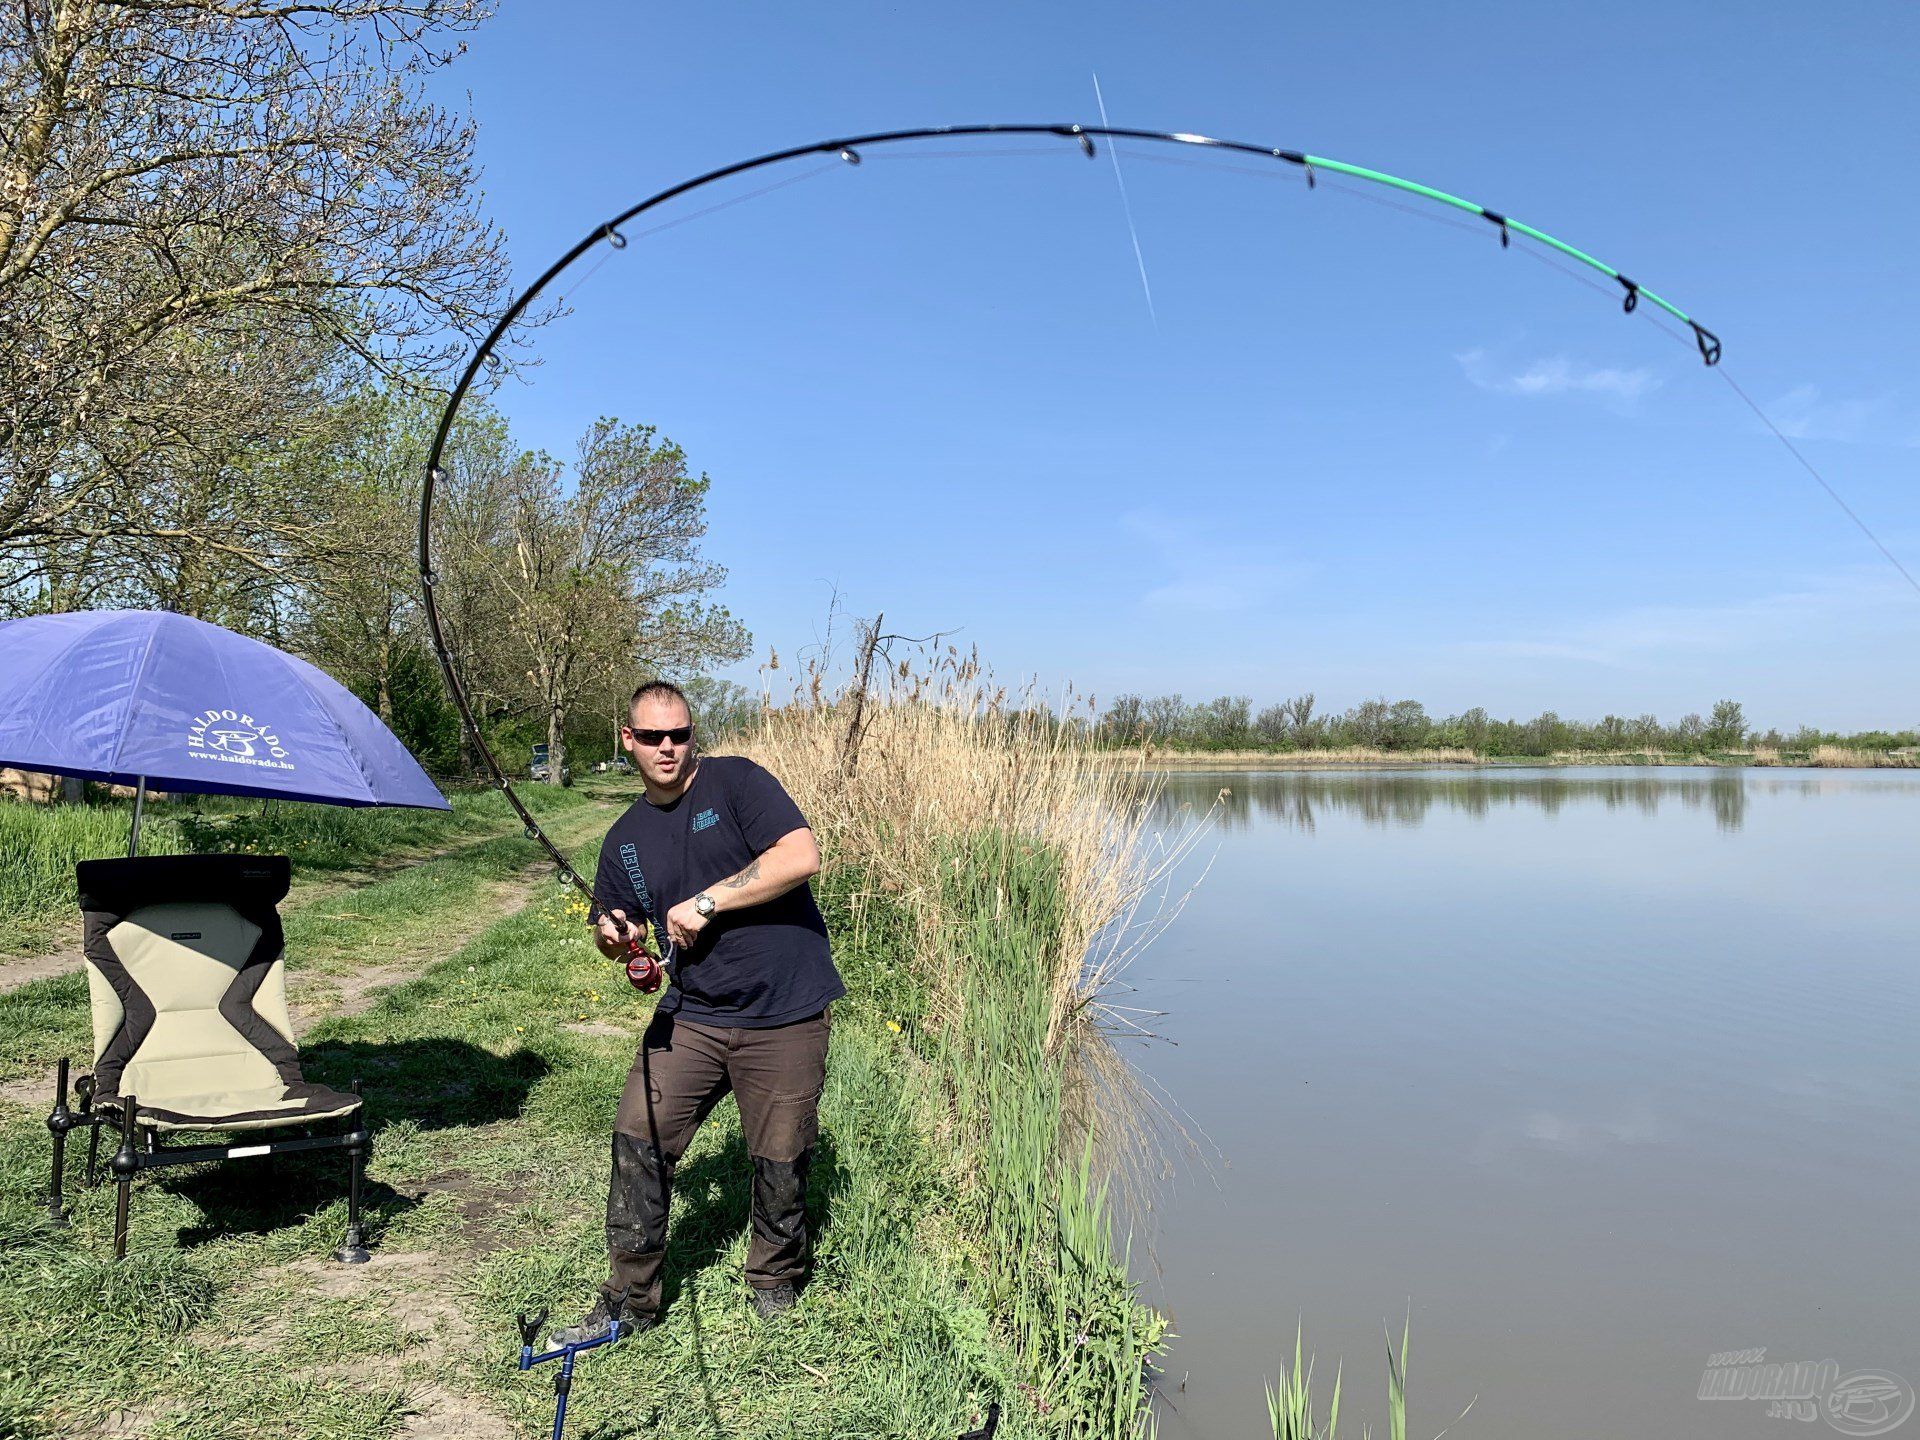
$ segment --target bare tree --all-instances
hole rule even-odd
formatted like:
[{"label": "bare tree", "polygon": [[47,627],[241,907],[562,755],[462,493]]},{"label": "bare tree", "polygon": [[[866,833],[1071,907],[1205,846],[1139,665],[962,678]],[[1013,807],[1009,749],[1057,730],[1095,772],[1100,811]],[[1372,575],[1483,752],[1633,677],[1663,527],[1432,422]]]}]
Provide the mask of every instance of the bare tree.
[{"label": "bare tree", "polygon": [[1135,693],[1122,693],[1113,699],[1101,716],[1099,723],[1101,729],[1110,741],[1125,744],[1139,743],[1145,738],[1146,726],[1145,704],[1141,696]]},{"label": "bare tree", "polygon": [[1144,717],[1148,738],[1161,744],[1173,743],[1187,737],[1190,729],[1188,708],[1180,694],[1154,696],[1144,702]]},{"label": "bare tree", "polygon": [[1280,707],[1296,744],[1305,746],[1311,738],[1312,717],[1316,701],[1315,695],[1310,691],[1283,702]]},{"label": "bare tree", "polygon": [[276,570],[308,528],[271,493],[272,467],[253,463],[299,435],[350,369],[396,378],[439,368],[463,351],[500,306],[509,272],[501,236],[478,212],[471,121],[427,102],[421,84],[452,38],[484,18],[484,0],[23,0],[0,11],[0,581],[12,606],[89,603],[88,587],[138,587],[155,577],[151,557],[193,551],[215,563]]}]

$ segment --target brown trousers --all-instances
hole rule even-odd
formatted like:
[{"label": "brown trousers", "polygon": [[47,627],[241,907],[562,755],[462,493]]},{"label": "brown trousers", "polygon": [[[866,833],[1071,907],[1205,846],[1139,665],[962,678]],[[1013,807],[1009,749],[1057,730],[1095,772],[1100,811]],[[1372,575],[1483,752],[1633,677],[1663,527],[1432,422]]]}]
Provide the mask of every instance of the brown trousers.
[{"label": "brown trousers", "polygon": [[648,1028],[625,1085],[617,1111],[607,1214],[610,1295],[626,1291],[629,1310],[657,1316],[674,1170],[703,1120],[730,1090],[736,1096],[753,1171],[750,1244],[745,1268],[748,1283],[756,1288],[805,1283],[811,1264],[811,1241],[805,1209],[807,1177],[816,1136],[830,1030],[830,1013],[825,1010],[810,1018],[770,1029],[720,1028],[657,1015]]}]

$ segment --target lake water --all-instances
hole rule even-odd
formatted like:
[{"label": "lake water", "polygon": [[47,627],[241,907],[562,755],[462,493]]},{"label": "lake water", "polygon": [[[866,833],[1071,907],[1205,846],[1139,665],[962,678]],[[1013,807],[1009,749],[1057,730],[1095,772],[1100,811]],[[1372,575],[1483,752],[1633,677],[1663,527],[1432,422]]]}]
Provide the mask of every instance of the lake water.
[{"label": "lake water", "polygon": [[[1383,1320],[1396,1338],[1411,1307],[1410,1440],[1429,1440],[1479,1397],[1451,1437],[1757,1437],[1870,1432],[1876,1403],[1858,1396],[1842,1423],[1769,1415],[1768,1400],[1697,1398],[1710,1355],[1764,1347],[1766,1362],[1819,1362],[1920,1380],[1920,772],[1656,769],[1173,774],[1159,820],[1174,831],[1232,790],[1174,887],[1205,880],[1125,975],[1163,1040],[1123,1049],[1180,1108],[1203,1153],[1155,1188],[1135,1235],[1136,1269],[1176,1325],[1161,1432],[1168,1439],[1266,1435],[1263,1388],[1303,1317],[1325,1395],[1336,1359],[1347,1366],[1342,1432],[1385,1434]],[[1920,1439],[1920,1415],[1886,1433]]]}]

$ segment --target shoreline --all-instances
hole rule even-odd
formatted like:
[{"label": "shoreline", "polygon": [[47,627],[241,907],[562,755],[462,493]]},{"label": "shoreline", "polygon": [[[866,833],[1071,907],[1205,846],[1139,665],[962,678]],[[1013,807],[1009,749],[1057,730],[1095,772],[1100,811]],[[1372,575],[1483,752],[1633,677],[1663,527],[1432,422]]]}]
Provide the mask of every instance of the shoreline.
[{"label": "shoreline", "polygon": [[1156,754],[1141,760],[1142,768],[1151,773],[1264,770],[1290,772],[1454,769],[1459,770],[1676,768],[1700,768],[1734,770],[1825,770],[1920,769],[1920,758],[1872,752],[1854,761],[1786,757],[1759,759],[1749,756],[1686,756],[1635,754],[1615,756],[1469,757],[1367,755],[1363,757],[1313,756],[1295,757],[1283,752],[1257,755],[1230,752],[1214,754]]}]

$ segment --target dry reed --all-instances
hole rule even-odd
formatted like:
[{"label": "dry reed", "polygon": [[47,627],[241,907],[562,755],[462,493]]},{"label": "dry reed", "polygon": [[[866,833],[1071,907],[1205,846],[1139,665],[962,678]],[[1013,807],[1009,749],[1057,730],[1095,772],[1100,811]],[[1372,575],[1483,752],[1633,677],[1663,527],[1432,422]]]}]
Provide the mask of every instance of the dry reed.
[{"label": "dry reed", "polygon": [[942,867],[960,864],[954,839],[992,831],[1045,845],[1058,869],[1060,925],[1050,953],[1033,957],[1046,970],[1052,1001],[1048,1049],[1057,1054],[1075,1017],[1084,1014],[1162,916],[1146,927],[1137,923],[1142,899],[1153,893],[1178,855],[1155,850],[1145,825],[1157,791],[1143,753],[1095,750],[1081,727],[1061,724],[1030,695],[996,687],[974,654],[947,647],[892,664],[863,702],[857,750],[847,748],[853,696],[828,692],[822,661],[806,668],[791,702],[767,709],[739,748],[779,776],[813,824],[827,863],[850,862],[911,909],[925,929],[919,957],[936,1025],[953,1019],[961,1002],[957,977],[940,962],[948,948],[935,942],[937,932],[964,918],[945,913]]},{"label": "dry reed", "polygon": [[958,1222],[973,1233],[985,1303],[1022,1361],[1021,1390],[1058,1433],[1130,1438],[1149,1425],[1146,1361],[1160,1349],[1166,1321],[1139,1303],[1124,1255],[1116,1252],[1109,1180],[1096,1173],[1095,1138],[1105,1153],[1100,1171],[1149,1153],[1156,1116],[1125,1105],[1127,1072],[1105,1048],[1100,1019],[1126,1020],[1100,998],[1133,949],[1178,909],[1177,902],[1143,918],[1142,902],[1204,827],[1189,827],[1171,850],[1155,849],[1147,824],[1158,789],[1139,756],[1094,752],[1081,725],[1060,723],[1051,709],[992,684],[975,657],[947,646],[883,668],[871,687],[829,694],[823,660],[803,671],[791,702],[767,710],[741,748],[779,775],[810,818],[833,876],[855,886],[849,953],[864,957],[853,1003],[911,1022],[903,1043],[942,1100],[933,1120]]}]

